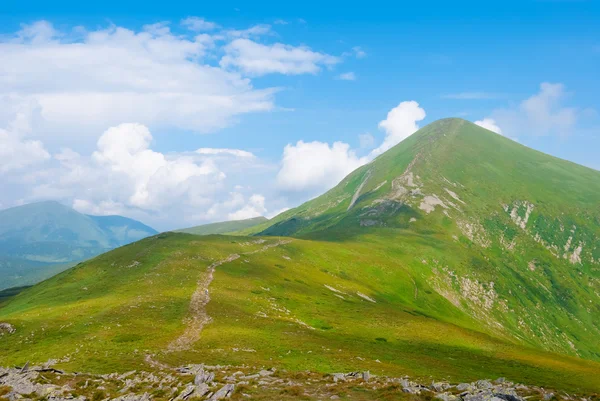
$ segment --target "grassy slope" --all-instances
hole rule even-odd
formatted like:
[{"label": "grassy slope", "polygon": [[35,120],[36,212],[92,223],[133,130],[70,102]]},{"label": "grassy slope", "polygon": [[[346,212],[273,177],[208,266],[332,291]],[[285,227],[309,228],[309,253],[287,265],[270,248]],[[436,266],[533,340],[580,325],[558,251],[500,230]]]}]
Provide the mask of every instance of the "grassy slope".
[{"label": "grassy slope", "polygon": [[[600,315],[600,209],[600,172],[540,153],[460,119],[446,119],[427,126],[368,165],[356,170],[326,194],[272,219],[269,226],[258,226],[252,231],[275,235],[291,235],[312,239],[341,241],[362,236],[368,232],[381,232],[381,226],[405,229],[424,236],[423,245],[414,249],[416,255],[425,255],[430,247],[443,245],[448,251],[440,258],[425,258],[437,291],[502,334],[511,336],[531,345],[600,361],[600,322],[593,317]],[[409,165],[415,186],[403,185],[409,190],[418,190],[422,195],[406,195],[384,204],[375,202],[396,192],[391,183],[403,174]],[[438,197],[448,208],[438,207],[429,215],[419,208],[425,195]],[[523,229],[511,216],[513,209],[516,217],[524,219],[528,203],[534,207]],[[347,212],[353,194],[368,176],[355,206]],[[375,228],[360,227],[360,223],[368,219],[377,224]],[[494,302],[491,308],[476,300],[486,296]],[[580,261],[570,261],[581,245]],[[452,191],[460,200],[454,199],[447,190]]]},{"label": "grassy slope", "polygon": [[[209,315],[213,318],[192,350],[170,353],[163,349],[182,333],[191,295],[210,262],[263,247],[254,238],[163,234],[112,251],[25,291],[0,308],[0,320],[15,324],[18,333],[0,339],[7,352],[0,354],[0,366],[70,355],[66,368],[105,371],[141,368],[147,351],[157,359],[174,365],[189,362],[249,364],[324,371],[369,369],[373,372],[461,380],[500,376],[529,383],[572,390],[600,390],[598,347],[599,284],[594,244],[598,237],[598,173],[533,151],[460,120],[446,120],[422,130],[376,160],[353,173],[328,193],[253,230],[297,236],[291,243],[240,258],[218,267],[210,289]],[[389,195],[393,180],[402,175],[418,154],[411,167],[422,194],[437,194],[446,203],[453,201],[444,188],[453,190],[464,203],[443,213],[440,205],[429,215],[419,208],[420,196],[388,202],[368,218],[378,223],[371,227],[360,227],[363,214],[374,209],[373,201]],[[536,204],[524,230],[515,224],[502,206],[522,201]],[[550,246],[563,251],[569,235],[573,237],[569,255],[578,242],[584,242],[580,263],[571,263]],[[354,207],[347,211],[351,198],[368,173],[368,178]],[[459,221],[471,224],[476,236],[460,229]],[[357,291],[373,298],[376,304],[359,297]],[[533,239],[537,233],[546,242],[544,247]],[[578,226],[574,233],[559,227]],[[324,285],[332,286],[344,294],[335,293]],[[523,216],[523,206],[514,213]],[[535,259],[535,270],[528,268]]]},{"label": "grassy slope", "polygon": [[262,217],[259,217],[242,220],[230,221],[214,223],[187,228],[185,229],[175,230],[175,232],[179,232],[200,235],[223,234],[227,234],[251,228],[257,225],[268,222],[268,218]]},{"label": "grassy slope", "polygon": [[[300,240],[241,258],[218,268],[212,286],[208,313],[213,318],[192,350],[175,353],[161,352],[182,332],[191,294],[207,265],[232,253],[248,252],[262,248],[252,238],[209,236],[200,238],[184,234],[164,234],[129,245],[96,258],[19,294],[0,310],[0,321],[8,321],[17,327],[17,334],[1,337],[0,365],[40,362],[52,358],[71,357],[62,366],[72,370],[106,371],[148,368],[144,361],[145,352],[156,353],[156,359],[172,364],[195,362],[276,366],[293,370],[309,369],[326,372],[369,368],[372,372],[467,380],[484,377],[504,376],[520,381],[590,391],[600,386],[596,373],[600,364],[542,352],[493,335],[488,329],[437,294],[420,271],[410,251],[421,239],[410,233],[392,233],[397,240],[391,248],[379,235],[341,244]],[[358,297],[358,291],[378,301],[373,303]],[[340,299],[325,284],[344,292]],[[445,251],[441,248],[433,252],[440,255]]]}]

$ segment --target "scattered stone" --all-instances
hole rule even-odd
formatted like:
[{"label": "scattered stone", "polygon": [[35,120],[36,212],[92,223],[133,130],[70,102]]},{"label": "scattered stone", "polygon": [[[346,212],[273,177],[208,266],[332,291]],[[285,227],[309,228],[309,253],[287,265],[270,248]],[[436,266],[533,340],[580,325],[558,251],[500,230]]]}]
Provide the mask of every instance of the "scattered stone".
[{"label": "scattered stone", "polygon": [[366,382],[368,382],[370,378],[370,372],[368,371],[364,371],[362,374],[362,379]]},{"label": "scattered stone", "polygon": [[491,383],[489,381],[485,380],[480,380],[476,382],[476,384],[477,388],[482,389],[490,389],[493,387]]},{"label": "scattered stone", "polygon": [[16,332],[16,330],[13,325],[4,322],[0,322],[0,335],[4,335],[5,333],[10,334],[12,334]]},{"label": "scattered stone", "polygon": [[227,384],[224,386],[210,397],[208,401],[214,401],[219,400],[224,398],[228,398],[232,395],[235,388],[235,384]]}]

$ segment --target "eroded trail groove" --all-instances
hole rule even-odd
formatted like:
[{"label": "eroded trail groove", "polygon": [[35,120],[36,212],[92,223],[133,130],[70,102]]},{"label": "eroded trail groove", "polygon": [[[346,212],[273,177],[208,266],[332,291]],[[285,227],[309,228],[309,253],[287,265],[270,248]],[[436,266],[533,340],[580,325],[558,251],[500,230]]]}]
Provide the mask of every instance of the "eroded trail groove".
[{"label": "eroded trail groove", "polygon": [[249,252],[237,254],[238,253],[230,254],[227,258],[214,262],[208,266],[206,274],[203,274],[197,284],[197,287],[191,298],[189,309],[189,314],[185,321],[186,327],[184,333],[168,346],[168,352],[179,351],[184,351],[190,349],[193,344],[200,339],[201,333],[205,325],[211,322],[211,318],[206,311],[206,306],[210,300],[209,287],[214,278],[214,272],[217,267],[235,260],[239,258],[243,255],[249,255],[259,253],[284,244],[290,243],[292,240],[281,240],[268,244],[257,250]]}]

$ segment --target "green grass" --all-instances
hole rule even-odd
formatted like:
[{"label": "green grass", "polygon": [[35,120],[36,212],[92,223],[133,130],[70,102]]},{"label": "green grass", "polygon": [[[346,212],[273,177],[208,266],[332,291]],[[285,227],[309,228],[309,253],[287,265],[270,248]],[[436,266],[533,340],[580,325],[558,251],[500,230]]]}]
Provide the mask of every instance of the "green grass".
[{"label": "green grass", "polygon": [[[0,320],[16,325],[17,333],[1,338],[0,366],[70,356],[62,365],[66,369],[106,372],[150,368],[144,361],[146,353],[171,366],[189,363],[265,366],[296,371],[330,372],[364,370],[380,374],[463,381],[504,376],[514,381],[573,391],[591,392],[600,389],[600,261],[600,209],[600,172],[547,156],[456,118],[432,124],[352,174],[325,195],[239,234],[261,233],[268,244],[285,234],[293,242],[259,252],[264,245],[251,236],[198,236],[176,233],[163,234],[111,251],[18,294],[0,308]],[[217,267],[210,289],[211,300],[206,309],[212,320],[190,350],[167,353],[167,346],[184,332],[190,299],[209,264],[235,253],[242,257]],[[393,182],[410,167],[420,192],[389,200]],[[436,195],[449,206],[426,214],[419,206],[425,195]],[[355,205],[348,210],[353,194],[369,176]],[[526,216],[528,203],[535,205],[524,228],[516,224]],[[580,243],[580,262],[568,260]],[[367,227],[361,225],[366,213],[377,224]]]},{"label": "green grass", "polygon": [[257,225],[267,222],[268,218],[262,217],[259,217],[241,220],[228,221],[201,225],[183,229],[175,230],[175,232],[179,232],[200,235],[227,234],[251,228]]}]

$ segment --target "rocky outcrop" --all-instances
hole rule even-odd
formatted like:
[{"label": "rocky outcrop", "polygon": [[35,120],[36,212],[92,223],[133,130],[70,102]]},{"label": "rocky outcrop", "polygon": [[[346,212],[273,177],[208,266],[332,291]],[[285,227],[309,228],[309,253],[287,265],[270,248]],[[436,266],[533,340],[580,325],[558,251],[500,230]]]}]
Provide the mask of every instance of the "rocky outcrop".
[{"label": "rocky outcrop", "polygon": [[413,401],[438,399],[444,401],[524,401],[530,398],[548,401],[552,399],[571,401],[591,399],[529,386],[514,383],[501,378],[492,381],[488,380],[454,384],[444,381],[434,381],[429,384],[424,384],[405,377],[393,377],[377,376],[367,371],[357,371],[327,375],[314,372],[290,372],[244,366],[220,366],[192,365],[156,372],[143,372],[134,371],[101,375],[66,373],[46,365],[41,367],[27,365],[19,368],[0,368],[0,390],[4,390],[3,398],[9,401],[47,400],[52,401],[88,401],[100,399],[104,401],[151,401],[155,399],[168,399],[174,401],[190,401],[194,400],[215,401],[236,398],[280,399],[282,393],[306,399],[336,399],[343,398],[353,391],[372,392],[372,398],[377,399],[383,393],[408,393]]}]

